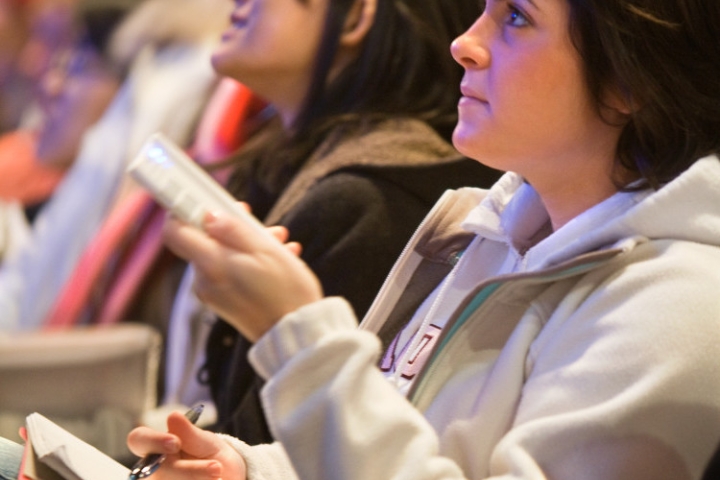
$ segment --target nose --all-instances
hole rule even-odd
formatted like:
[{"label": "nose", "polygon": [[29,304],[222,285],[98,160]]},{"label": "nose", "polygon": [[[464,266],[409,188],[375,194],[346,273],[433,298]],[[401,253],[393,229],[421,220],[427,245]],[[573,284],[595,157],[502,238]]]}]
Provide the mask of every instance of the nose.
[{"label": "nose", "polygon": [[55,68],[50,68],[41,78],[38,85],[39,91],[39,97],[41,106],[47,108],[51,102],[61,94],[65,86],[65,77],[62,72]]},{"label": "nose", "polygon": [[64,75],[56,70],[53,69],[49,71],[42,77],[40,85],[41,85],[43,95],[47,97],[53,97],[58,95],[62,91],[64,83]]},{"label": "nose", "polygon": [[483,28],[485,14],[482,15],[468,30],[454,40],[451,45],[451,53],[456,62],[467,70],[474,69],[484,69],[489,67],[491,59],[490,52],[484,37],[484,26]]}]

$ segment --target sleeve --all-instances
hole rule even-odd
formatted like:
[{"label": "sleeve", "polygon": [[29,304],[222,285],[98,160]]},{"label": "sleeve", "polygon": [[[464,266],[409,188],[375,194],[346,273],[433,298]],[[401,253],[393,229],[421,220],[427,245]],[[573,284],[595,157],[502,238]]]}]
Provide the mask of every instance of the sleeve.
[{"label": "sleeve", "polygon": [[251,446],[233,437],[226,435],[218,434],[242,456],[245,461],[247,469],[246,480],[294,480],[298,478],[281,444],[275,443]]},{"label": "sleeve", "polygon": [[376,365],[381,345],[376,335],[356,329],[357,322],[348,303],[335,296],[307,306],[287,316],[251,349],[251,361],[259,374],[268,380],[263,392],[263,400],[273,433],[282,444],[299,477],[309,479],[354,479],[411,478],[416,480],[462,478],[462,472],[452,461],[439,455],[438,437],[422,415],[382,376]]}]

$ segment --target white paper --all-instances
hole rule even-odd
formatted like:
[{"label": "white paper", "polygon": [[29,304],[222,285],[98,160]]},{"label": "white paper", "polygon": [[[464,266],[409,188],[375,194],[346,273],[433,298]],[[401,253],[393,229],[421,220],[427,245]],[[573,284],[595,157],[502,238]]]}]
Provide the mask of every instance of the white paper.
[{"label": "white paper", "polygon": [[40,414],[34,413],[27,417],[26,423],[27,433],[39,460],[52,468],[68,480],[127,480],[129,473],[129,469],[92,446],[78,438]]}]

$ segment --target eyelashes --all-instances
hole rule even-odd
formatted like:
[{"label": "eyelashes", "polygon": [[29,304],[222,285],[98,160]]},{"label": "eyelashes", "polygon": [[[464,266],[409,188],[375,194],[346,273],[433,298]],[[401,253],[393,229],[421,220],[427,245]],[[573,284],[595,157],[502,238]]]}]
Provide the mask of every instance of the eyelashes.
[{"label": "eyelashes", "polygon": [[520,28],[532,25],[531,21],[527,14],[515,4],[509,2],[507,5],[507,12],[505,22],[506,25],[513,27]]}]

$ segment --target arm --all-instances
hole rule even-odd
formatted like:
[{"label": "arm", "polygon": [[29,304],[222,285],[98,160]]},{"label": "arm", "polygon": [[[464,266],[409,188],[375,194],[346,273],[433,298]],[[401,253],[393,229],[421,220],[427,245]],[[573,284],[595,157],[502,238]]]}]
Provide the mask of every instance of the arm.
[{"label": "arm", "polygon": [[[466,380],[467,386],[441,392],[429,409],[444,410],[452,419],[439,436],[422,415],[381,378],[374,366],[379,348],[373,335],[355,330],[351,313],[335,299],[328,299],[293,312],[257,343],[252,353],[254,366],[269,381],[262,395],[273,431],[284,446],[301,478],[375,479],[384,478],[444,478],[607,479],[698,479],[720,438],[720,394],[715,347],[720,339],[717,316],[720,300],[716,290],[720,278],[711,266],[719,264],[707,250],[696,257],[701,262],[683,267],[654,259],[587,277],[556,311],[531,312],[526,319],[536,323],[540,335],[528,339],[529,351],[503,352],[492,370],[501,391],[479,391],[484,378]],[[487,458],[482,458],[480,444],[487,442],[485,419],[498,414],[498,410],[510,410],[511,423],[491,445]],[[487,402],[491,395],[502,398],[509,376],[516,375],[521,394],[505,402]],[[459,404],[486,404],[463,418]],[[519,370],[507,370],[507,355],[519,357]],[[464,394],[472,396],[471,403],[456,396]]]}]

